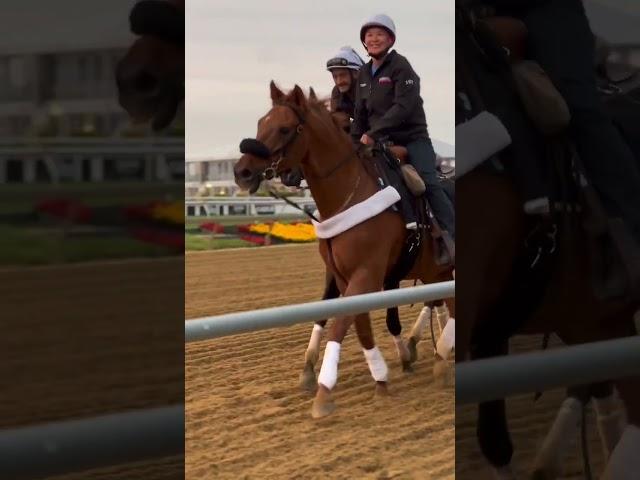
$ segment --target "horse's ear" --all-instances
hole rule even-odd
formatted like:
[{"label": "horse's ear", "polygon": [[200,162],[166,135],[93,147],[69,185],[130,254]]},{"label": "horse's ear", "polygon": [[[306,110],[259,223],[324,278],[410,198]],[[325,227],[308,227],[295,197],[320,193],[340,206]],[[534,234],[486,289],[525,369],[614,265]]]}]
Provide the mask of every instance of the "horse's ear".
[{"label": "horse's ear", "polygon": [[273,80],[272,80],[270,84],[270,95],[273,103],[279,102],[284,97],[284,93],[278,88]]},{"label": "horse's ear", "polygon": [[313,87],[310,87],[309,92],[309,100],[316,102],[318,101],[318,99]]},{"label": "horse's ear", "polygon": [[304,109],[307,107],[307,102],[304,93],[300,87],[296,84],[294,88],[290,94],[291,99],[294,104]]}]

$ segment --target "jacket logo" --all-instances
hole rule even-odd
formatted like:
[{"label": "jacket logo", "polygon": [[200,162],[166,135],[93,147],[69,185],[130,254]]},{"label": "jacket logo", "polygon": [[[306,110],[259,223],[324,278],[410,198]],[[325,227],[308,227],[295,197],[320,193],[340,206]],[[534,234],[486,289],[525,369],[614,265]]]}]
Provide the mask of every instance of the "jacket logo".
[{"label": "jacket logo", "polygon": [[378,84],[391,84],[392,82],[391,78],[389,77],[381,77],[378,82],[380,83]]},{"label": "jacket logo", "polygon": [[366,83],[362,83],[361,82],[360,87],[365,87],[368,85]]},{"label": "jacket logo", "polygon": [[412,85],[414,84],[414,80],[413,79],[409,79],[405,81],[405,85]]}]

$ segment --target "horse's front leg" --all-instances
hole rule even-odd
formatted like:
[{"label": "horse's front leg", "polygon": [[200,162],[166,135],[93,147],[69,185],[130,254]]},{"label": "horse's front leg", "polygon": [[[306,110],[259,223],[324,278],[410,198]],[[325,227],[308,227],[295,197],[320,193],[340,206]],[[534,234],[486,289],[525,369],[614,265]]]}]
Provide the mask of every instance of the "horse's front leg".
[{"label": "horse's front leg", "polygon": [[[377,391],[386,393],[386,385],[388,370],[380,352],[374,344],[369,315],[369,313],[336,318],[330,330],[318,379],[318,387],[312,408],[312,417],[317,418],[325,417],[335,411],[335,405],[331,397],[331,392],[337,383],[338,373],[338,367],[342,342],[354,320],[357,322],[357,332],[373,377],[377,384]],[[380,291],[382,287],[382,278],[372,274],[371,270],[362,268],[349,278],[344,297]]]},{"label": "horse's front leg", "polygon": [[[300,376],[300,385],[303,390],[310,392],[315,392],[317,384],[315,372],[315,366],[319,357],[320,346],[323,334],[327,323],[327,319],[315,321],[307,349],[305,352],[305,362],[303,370]],[[325,281],[325,288],[322,300],[338,298],[340,294],[335,278],[331,272],[327,269]]]}]

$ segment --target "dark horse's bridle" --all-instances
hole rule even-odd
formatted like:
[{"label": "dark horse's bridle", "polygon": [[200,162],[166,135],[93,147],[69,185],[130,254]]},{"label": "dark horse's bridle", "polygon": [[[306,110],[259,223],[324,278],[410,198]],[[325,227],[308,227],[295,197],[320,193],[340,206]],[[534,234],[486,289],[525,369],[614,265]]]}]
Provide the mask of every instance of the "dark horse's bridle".
[{"label": "dark horse's bridle", "polygon": [[141,0],[135,4],[130,13],[129,20],[131,33],[141,36],[147,35],[155,37],[184,49],[185,43],[185,18],[184,11],[166,0]]}]

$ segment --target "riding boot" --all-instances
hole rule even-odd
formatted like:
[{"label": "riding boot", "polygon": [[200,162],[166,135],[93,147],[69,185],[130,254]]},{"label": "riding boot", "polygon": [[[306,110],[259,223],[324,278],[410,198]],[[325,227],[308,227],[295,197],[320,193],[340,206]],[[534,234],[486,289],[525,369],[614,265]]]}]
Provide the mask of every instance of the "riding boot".
[{"label": "riding boot", "polygon": [[446,194],[437,175],[436,166],[436,156],[430,139],[426,138],[416,140],[407,144],[406,147],[408,151],[409,157],[408,161],[416,170],[426,185],[426,192],[427,198],[435,216],[442,229],[447,231],[453,240],[455,237],[455,211],[452,202]]}]

